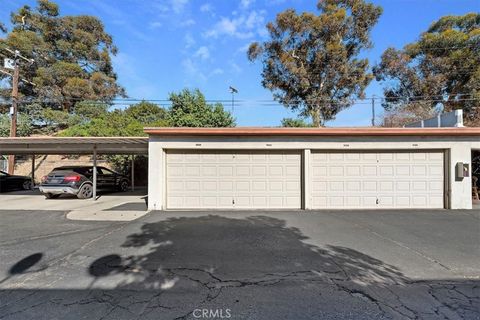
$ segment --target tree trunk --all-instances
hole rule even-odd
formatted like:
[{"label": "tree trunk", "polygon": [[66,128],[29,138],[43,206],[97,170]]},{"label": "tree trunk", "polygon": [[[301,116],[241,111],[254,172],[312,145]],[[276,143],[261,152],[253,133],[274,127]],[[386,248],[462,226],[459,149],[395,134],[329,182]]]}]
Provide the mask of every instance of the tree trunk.
[{"label": "tree trunk", "polygon": [[311,111],[312,122],[314,127],[322,127],[322,122],[320,116],[320,107],[319,105],[315,105]]}]

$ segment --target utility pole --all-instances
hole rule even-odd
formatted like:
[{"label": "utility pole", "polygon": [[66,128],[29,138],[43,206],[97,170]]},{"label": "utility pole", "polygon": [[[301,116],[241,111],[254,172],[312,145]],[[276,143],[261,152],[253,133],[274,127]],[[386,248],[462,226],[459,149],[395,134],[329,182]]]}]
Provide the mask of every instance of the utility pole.
[{"label": "utility pole", "polygon": [[372,102],[372,127],[375,127],[375,95],[373,95],[371,100]]},{"label": "utility pole", "polygon": [[239,92],[238,91],[237,89],[231,86],[229,86],[230,93],[232,94],[232,114],[234,114],[234,110],[235,106],[234,95]]},{"label": "utility pole", "polygon": [[[12,104],[10,114],[11,114],[11,118],[10,137],[16,137],[17,129],[17,122],[18,100],[18,94],[19,72],[19,64],[17,59],[18,57],[18,51],[15,51],[14,65],[14,69],[12,83],[12,91],[11,95],[12,99]],[[9,155],[8,160],[8,174],[14,174],[15,162],[15,155]]]},{"label": "utility pole", "polygon": [[[29,59],[21,55],[18,50],[12,50],[8,48],[4,47],[2,49],[6,51],[14,56],[13,61],[13,69],[11,63],[5,62],[5,68],[13,70],[13,75],[1,69],[0,68],[0,72],[8,75],[12,77],[12,90],[11,94],[12,100],[12,105],[10,109],[11,122],[10,133],[10,137],[16,137],[17,133],[17,125],[18,103],[18,86],[20,81],[34,85],[36,84],[24,79],[20,79],[20,72],[19,59],[22,59],[30,63],[34,63],[34,59]],[[8,174],[14,174],[15,159],[15,155],[9,155],[8,160]]]}]

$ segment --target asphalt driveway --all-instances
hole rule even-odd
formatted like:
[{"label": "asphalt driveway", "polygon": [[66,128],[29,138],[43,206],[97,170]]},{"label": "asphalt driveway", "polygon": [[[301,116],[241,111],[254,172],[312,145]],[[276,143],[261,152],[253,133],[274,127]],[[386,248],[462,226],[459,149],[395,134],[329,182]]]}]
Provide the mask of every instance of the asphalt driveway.
[{"label": "asphalt driveway", "polygon": [[65,211],[0,210],[0,319],[204,319],[208,318],[257,319],[368,319],[415,318],[480,319],[480,211],[332,211],[310,212],[154,212],[130,222],[72,221],[65,219]]}]

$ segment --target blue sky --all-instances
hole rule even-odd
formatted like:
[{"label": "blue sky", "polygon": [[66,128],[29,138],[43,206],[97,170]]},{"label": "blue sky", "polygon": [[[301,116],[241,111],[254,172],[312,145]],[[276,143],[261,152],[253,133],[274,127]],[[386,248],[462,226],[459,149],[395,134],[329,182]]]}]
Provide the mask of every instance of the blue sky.
[{"label": "blue sky", "polygon": [[[209,100],[231,100],[228,88],[231,84],[239,90],[236,99],[246,101],[236,107],[234,114],[240,126],[277,126],[283,117],[295,117],[294,113],[290,112],[282,106],[273,104],[259,104],[257,100],[272,100],[272,94],[261,86],[261,63],[250,63],[246,57],[246,49],[251,42],[268,39],[264,24],[274,19],[276,14],[288,8],[293,8],[299,11],[316,11],[316,0],[148,0],[57,0],[63,15],[89,14],[99,16],[120,50],[113,60],[115,69],[119,76],[119,80],[131,98],[146,99],[167,99],[168,93],[185,88],[199,88]],[[384,12],[372,34],[374,48],[365,53],[372,65],[378,62],[381,54],[386,48],[391,46],[399,48],[417,39],[420,33],[426,30],[431,23],[442,16],[451,14],[458,15],[480,10],[480,0],[377,0],[373,2],[383,7]],[[336,120],[329,122],[327,126],[368,126],[371,121],[371,107],[367,104],[358,104],[338,114]],[[24,4],[35,5],[35,0],[1,0],[0,21],[8,22],[10,12]],[[381,86],[373,81],[367,89],[366,96],[382,95]],[[226,108],[230,110],[230,104],[225,104]]]}]

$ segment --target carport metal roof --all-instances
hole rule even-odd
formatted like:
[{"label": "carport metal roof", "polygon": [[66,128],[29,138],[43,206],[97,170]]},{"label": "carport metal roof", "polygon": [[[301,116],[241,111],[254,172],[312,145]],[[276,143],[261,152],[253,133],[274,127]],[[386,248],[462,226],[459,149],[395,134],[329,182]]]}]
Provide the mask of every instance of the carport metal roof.
[{"label": "carport metal roof", "polygon": [[17,137],[13,138],[0,138],[0,155],[19,154],[92,154],[95,149],[98,154],[130,154],[135,155],[144,154],[148,154],[148,137]]}]

